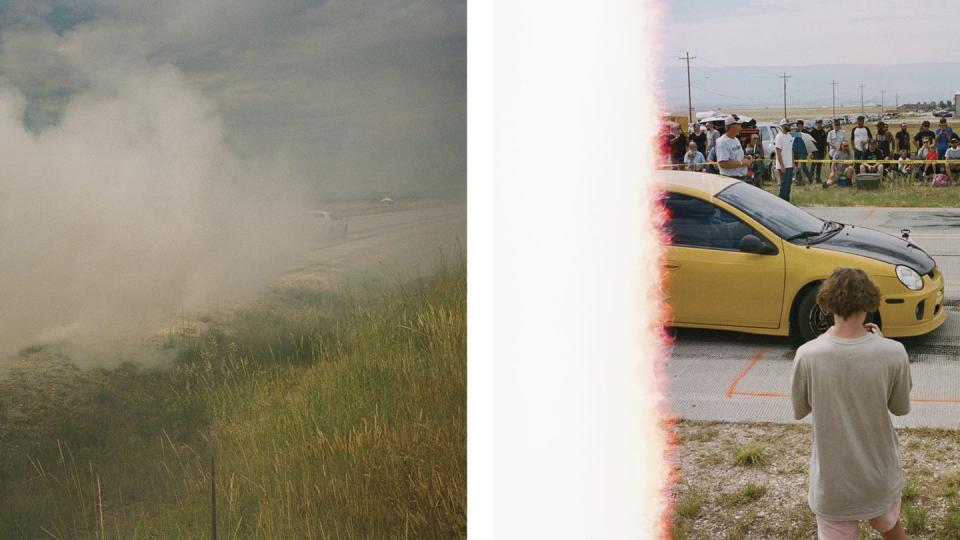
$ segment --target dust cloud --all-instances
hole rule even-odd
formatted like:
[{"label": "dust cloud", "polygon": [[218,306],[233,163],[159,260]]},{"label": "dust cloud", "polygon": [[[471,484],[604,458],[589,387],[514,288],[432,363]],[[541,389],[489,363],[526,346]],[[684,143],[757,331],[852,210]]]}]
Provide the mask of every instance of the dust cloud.
[{"label": "dust cloud", "polygon": [[153,332],[176,314],[255,292],[291,265],[306,248],[310,209],[281,164],[237,155],[224,143],[224,129],[214,103],[192,88],[174,65],[151,66],[136,66],[85,74],[86,89],[71,96],[58,124],[36,133],[23,125],[27,98],[7,80],[0,81],[0,358],[29,345],[67,341],[94,347]]},{"label": "dust cloud", "polygon": [[278,282],[279,273],[302,264],[316,228],[311,211],[322,207],[319,201],[390,197],[462,196],[465,191],[466,5],[458,0],[349,1],[162,0],[149,3],[46,0],[0,4],[0,357],[37,344],[86,340],[101,347],[124,336],[143,337],[177,317],[243,300]]}]

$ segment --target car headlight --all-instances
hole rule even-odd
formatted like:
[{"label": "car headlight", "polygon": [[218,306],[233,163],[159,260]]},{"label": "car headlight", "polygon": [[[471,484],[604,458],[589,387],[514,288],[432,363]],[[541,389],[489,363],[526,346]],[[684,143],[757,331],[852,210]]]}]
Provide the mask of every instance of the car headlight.
[{"label": "car headlight", "polygon": [[902,265],[896,265],[896,273],[902,284],[911,290],[921,290],[923,287],[922,277],[913,269]]}]

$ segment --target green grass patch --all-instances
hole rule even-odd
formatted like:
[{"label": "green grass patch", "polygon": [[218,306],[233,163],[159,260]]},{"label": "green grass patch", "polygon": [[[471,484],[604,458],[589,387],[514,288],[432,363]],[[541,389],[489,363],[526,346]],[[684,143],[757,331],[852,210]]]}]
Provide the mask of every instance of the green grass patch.
[{"label": "green grass patch", "polygon": [[908,505],[904,507],[903,513],[904,527],[907,533],[912,534],[918,534],[926,530],[926,520],[927,514],[925,510],[913,505]]},{"label": "green grass patch", "polygon": [[951,505],[947,510],[945,515],[942,533],[942,537],[947,540],[960,540],[960,506],[956,505]]},{"label": "green grass patch", "polygon": [[[291,538],[458,538],[466,535],[466,267],[462,261],[430,278],[375,288],[332,293],[301,288],[275,291],[256,304],[224,316],[205,316],[205,329],[198,335],[178,337],[162,344],[177,359],[164,369],[142,369],[131,363],[112,370],[81,371],[66,363],[58,383],[42,377],[3,396],[7,403],[31,403],[33,408],[0,411],[0,531],[15,537],[44,538],[198,538],[210,535],[211,458],[216,462],[217,524],[224,537]],[[48,354],[40,349],[23,354]]]},{"label": "green grass patch", "polygon": [[679,516],[686,519],[694,519],[699,513],[706,501],[702,493],[695,491],[690,491],[677,503],[674,509],[675,513]]},{"label": "green grass patch", "polygon": [[[911,181],[884,181],[880,188],[872,190],[832,187],[825,189],[817,185],[792,185],[790,202],[798,206],[827,206],[908,207],[960,207],[960,187],[954,186],[933,188],[928,184],[921,184]],[[763,188],[774,194],[779,194],[779,187],[775,185],[768,185]]]},{"label": "green grass patch", "polygon": [[955,469],[944,473],[937,478],[935,494],[942,497],[951,497],[957,494],[960,489],[960,469]]},{"label": "green grass patch", "polygon": [[706,427],[699,430],[694,434],[689,437],[689,440],[697,442],[707,442],[711,441],[716,438],[720,434],[719,429],[715,428]]},{"label": "green grass patch", "polygon": [[917,498],[920,494],[919,489],[916,483],[912,480],[906,482],[902,489],[901,494],[902,501],[911,501]]},{"label": "green grass patch", "polygon": [[724,493],[717,497],[717,503],[721,506],[726,508],[743,505],[757,501],[767,493],[767,487],[762,485],[749,483],[733,493]]},{"label": "green grass patch", "polygon": [[748,467],[761,466],[766,464],[769,460],[764,446],[758,443],[751,443],[737,449],[733,461],[734,465]]}]

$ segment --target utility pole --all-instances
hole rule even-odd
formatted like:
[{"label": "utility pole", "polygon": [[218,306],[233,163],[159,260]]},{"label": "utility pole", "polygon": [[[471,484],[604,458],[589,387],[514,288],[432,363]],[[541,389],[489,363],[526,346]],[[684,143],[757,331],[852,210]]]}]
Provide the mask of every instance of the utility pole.
[{"label": "utility pole", "polygon": [[831,120],[832,122],[832,120],[837,118],[836,113],[836,101],[835,92],[836,86],[840,83],[838,83],[834,80],[830,83],[832,86],[833,108],[833,114]]},{"label": "utility pole", "polygon": [[884,112],[884,93],[885,93],[883,89],[881,89],[881,117],[883,116]]},{"label": "utility pole", "polygon": [[898,93],[896,93],[895,96],[895,112],[899,112],[899,108]]},{"label": "utility pole", "polygon": [[689,56],[691,55],[687,51],[685,57],[678,57],[682,60],[685,59],[687,68],[688,88],[688,113],[690,125],[693,125],[694,119],[693,117],[692,106],[691,79],[690,64],[690,60],[697,58]]},{"label": "utility pole", "polygon": [[787,80],[793,76],[787,76],[785,72],[782,76],[778,76],[784,80],[783,86],[784,106],[784,118],[787,118],[787,105],[786,94]]},{"label": "utility pole", "polygon": [[861,95],[861,115],[865,114],[864,113],[864,108],[863,89],[865,85],[862,84],[862,83],[858,86],[860,87]]}]

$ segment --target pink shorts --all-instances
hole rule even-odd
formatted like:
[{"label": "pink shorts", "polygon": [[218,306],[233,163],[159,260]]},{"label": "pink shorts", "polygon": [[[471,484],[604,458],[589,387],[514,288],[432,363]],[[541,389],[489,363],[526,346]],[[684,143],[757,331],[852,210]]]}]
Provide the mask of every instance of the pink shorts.
[{"label": "pink shorts", "polygon": [[[857,540],[859,537],[859,521],[830,521],[817,516],[818,534],[818,540]],[[890,531],[897,523],[900,518],[901,502],[899,496],[896,501],[887,512],[879,516],[869,520],[870,525],[878,532],[883,533]]]}]

